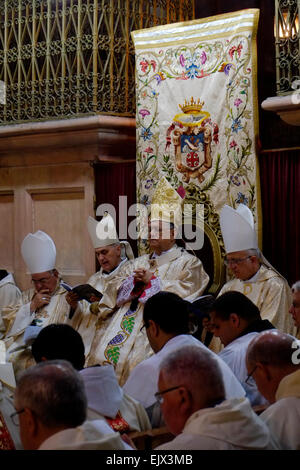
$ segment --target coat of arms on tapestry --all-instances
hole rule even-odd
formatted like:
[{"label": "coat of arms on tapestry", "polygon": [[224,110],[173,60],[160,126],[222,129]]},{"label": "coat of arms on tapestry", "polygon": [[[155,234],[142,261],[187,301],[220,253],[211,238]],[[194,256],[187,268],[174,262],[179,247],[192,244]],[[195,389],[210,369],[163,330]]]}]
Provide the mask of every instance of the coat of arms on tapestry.
[{"label": "coat of arms on tapestry", "polygon": [[168,25],[132,32],[136,53],[136,93],[137,103],[136,114],[137,136],[137,202],[149,207],[156,186],[161,177],[165,177],[187,204],[203,204],[205,222],[215,234],[222,251],[223,245],[218,219],[220,211],[226,203],[235,208],[240,202],[246,204],[253,213],[257,231],[260,232],[260,193],[258,179],[256,148],[258,133],[258,122],[256,56],[256,37],[259,14],[258,9],[249,9],[213,17]]}]

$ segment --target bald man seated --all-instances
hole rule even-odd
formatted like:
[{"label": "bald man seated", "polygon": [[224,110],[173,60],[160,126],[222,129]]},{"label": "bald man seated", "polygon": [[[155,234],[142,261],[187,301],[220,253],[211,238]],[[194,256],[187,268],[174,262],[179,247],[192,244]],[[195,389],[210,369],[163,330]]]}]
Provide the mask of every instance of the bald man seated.
[{"label": "bald man seated", "polygon": [[219,365],[216,359],[208,351],[192,346],[187,346],[176,351],[167,356],[161,363],[156,398],[160,403],[165,422],[171,433],[175,435],[175,439],[156,448],[158,450],[265,450],[279,448],[268,428],[253,411],[247,398],[236,398],[225,400],[225,390]]},{"label": "bald man seated", "polygon": [[248,372],[253,376],[259,390],[271,404],[260,416],[277,439],[283,449],[300,450],[300,341],[290,335],[274,330],[261,333],[252,340],[248,347],[246,358]]}]

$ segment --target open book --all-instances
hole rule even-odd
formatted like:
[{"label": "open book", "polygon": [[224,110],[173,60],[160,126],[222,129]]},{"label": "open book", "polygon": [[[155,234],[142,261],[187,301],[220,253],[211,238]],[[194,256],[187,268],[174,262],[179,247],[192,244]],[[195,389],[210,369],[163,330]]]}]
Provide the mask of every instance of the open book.
[{"label": "open book", "polygon": [[103,295],[96,289],[90,285],[88,284],[84,284],[78,285],[74,287],[67,286],[64,283],[63,287],[64,287],[69,291],[77,294],[80,300],[84,299],[91,303],[97,301],[101,300],[101,299]]}]

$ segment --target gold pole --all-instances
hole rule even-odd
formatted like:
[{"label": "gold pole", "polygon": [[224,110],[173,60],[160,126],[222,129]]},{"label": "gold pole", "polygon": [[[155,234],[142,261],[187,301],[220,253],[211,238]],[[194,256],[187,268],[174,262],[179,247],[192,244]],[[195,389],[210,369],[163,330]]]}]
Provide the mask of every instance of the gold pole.
[{"label": "gold pole", "polygon": [[[8,71],[7,69],[8,65],[7,58],[8,38],[8,19],[7,2],[5,2],[5,14],[4,35],[4,81],[7,92],[8,80]],[[5,100],[4,109],[4,121],[6,121],[7,117],[7,105]]]},{"label": "gold pole", "polygon": [[276,86],[277,94],[280,90],[280,86],[279,83],[280,79],[279,62],[280,47],[279,28],[279,11],[278,0],[276,0],[275,3],[275,36],[276,34],[275,43],[276,64]]},{"label": "gold pole", "polygon": [[129,34],[129,0],[126,0],[126,5],[125,24],[126,44],[126,50],[125,55],[126,53],[125,62],[125,112],[128,112],[129,102],[129,43],[130,39]]},{"label": "gold pole", "polygon": [[18,113],[18,120],[20,120],[21,116],[21,63],[22,59],[21,54],[21,50],[22,30],[21,28],[22,24],[22,20],[21,22],[22,16],[21,17],[22,12],[21,8],[22,4],[22,2],[23,1],[19,0],[18,9],[18,107],[17,105]]},{"label": "gold pole", "polygon": [[171,23],[170,22],[170,0],[167,0],[167,24]]},{"label": "gold pole", "polygon": [[97,78],[98,64],[98,0],[94,0],[93,24],[93,111],[96,112],[97,110],[97,102],[98,82]]},{"label": "gold pole", "polygon": [[81,37],[81,18],[82,8],[81,10],[82,1],[78,0],[78,7],[77,28],[77,55],[76,53],[77,61],[77,68],[76,73],[77,77],[76,84],[76,113],[79,113],[80,109],[80,78],[81,66],[80,57],[81,45],[80,41]]},{"label": "gold pole", "polygon": [[263,149],[259,151],[259,155],[269,154],[274,153],[285,152],[294,151],[298,151],[300,150],[300,146],[296,147],[283,148],[275,149]]},{"label": "gold pole", "polygon": [[114,71],[114,4],[115,0],[110,0],[111,5],[110,14],[110,65],[109,70],[110,68],[110,108],[111,112],[113,110],[114,100],[114,79],[113,75]]},{"label": "gold pole", "polygon": [[36,62],[36,4],[35,0],[33,0],[32,5],[32,59],[31,63],[32,71],[31,75],[32,79],[31,94],[31,104],[32,116],[34,116],[34,110],[35,92],[36,72],[35,68]]},{"label": "gold pole", "polygon": [[46,100],[45,104],[46,112],[46,116],[49,116],[49,91],[50,69],[50,42],[51,20],[51,0],[48,0],[47,5],[47,21],[46,42],[46,97],[45,95]]},{"label": "gold pole", "polygon": [[143,0],[140,0],[140,24],[139,29],[142,29],[143,27]]},{"label": "gold pole", "polygon": [[64,96],[65,88],[66,66],[66,61],[65,63],[66,57],[66,0],[62,0],[62,33],[61,41],[62,39],[61,52],[61,106],[64,110],[65,102]]}]

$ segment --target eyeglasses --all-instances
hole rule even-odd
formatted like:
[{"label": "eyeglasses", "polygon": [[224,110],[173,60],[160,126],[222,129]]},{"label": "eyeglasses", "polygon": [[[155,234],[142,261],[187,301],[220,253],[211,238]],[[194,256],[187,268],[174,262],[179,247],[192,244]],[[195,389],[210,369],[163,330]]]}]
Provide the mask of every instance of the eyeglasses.
[{"label": "eyeglasses", "polygon": [[251,256],[248,256],[244,258],[228,259],[224,259],[224,264],[227,266],[234,264],[239,264],[244,261],[248,259],[249,258],[251,258]]},{"label": "eyeglasses", "polygon": [[159,404],[162,404],[163,400],[163,395],[177,389],[181,387],[181,385],[173,387],[172,387],[161,392],[157,392],[154,394],[155,398]]},{"label": "eyeglasses", "polygon": [[247,385],[249,381],[255,371],[257,367],[257,365],[255,365],[255,366],[252,370],[247,377],[245,381],[245,382]]},{"label": "eyeglasses", "polygon": [[144,325],[140,328],[140,332],[142,332],[144,328],[147,329],[149,325],[143,324]]},{"label": "eyeglasses", "polygon": [[18,415],[24,412],[25,410],[24,408],[18,411],[16,411],[10,415],[10,417],[14,425],[19,426],[19,420]]},{"label": "eyeglasses", "polygon": [[32,279],[32,283],[36,285],[37,284],[46,284],[51,278],[52,276],[53,278],[53,275],[46,278],[43,278],[38,280]]}]

